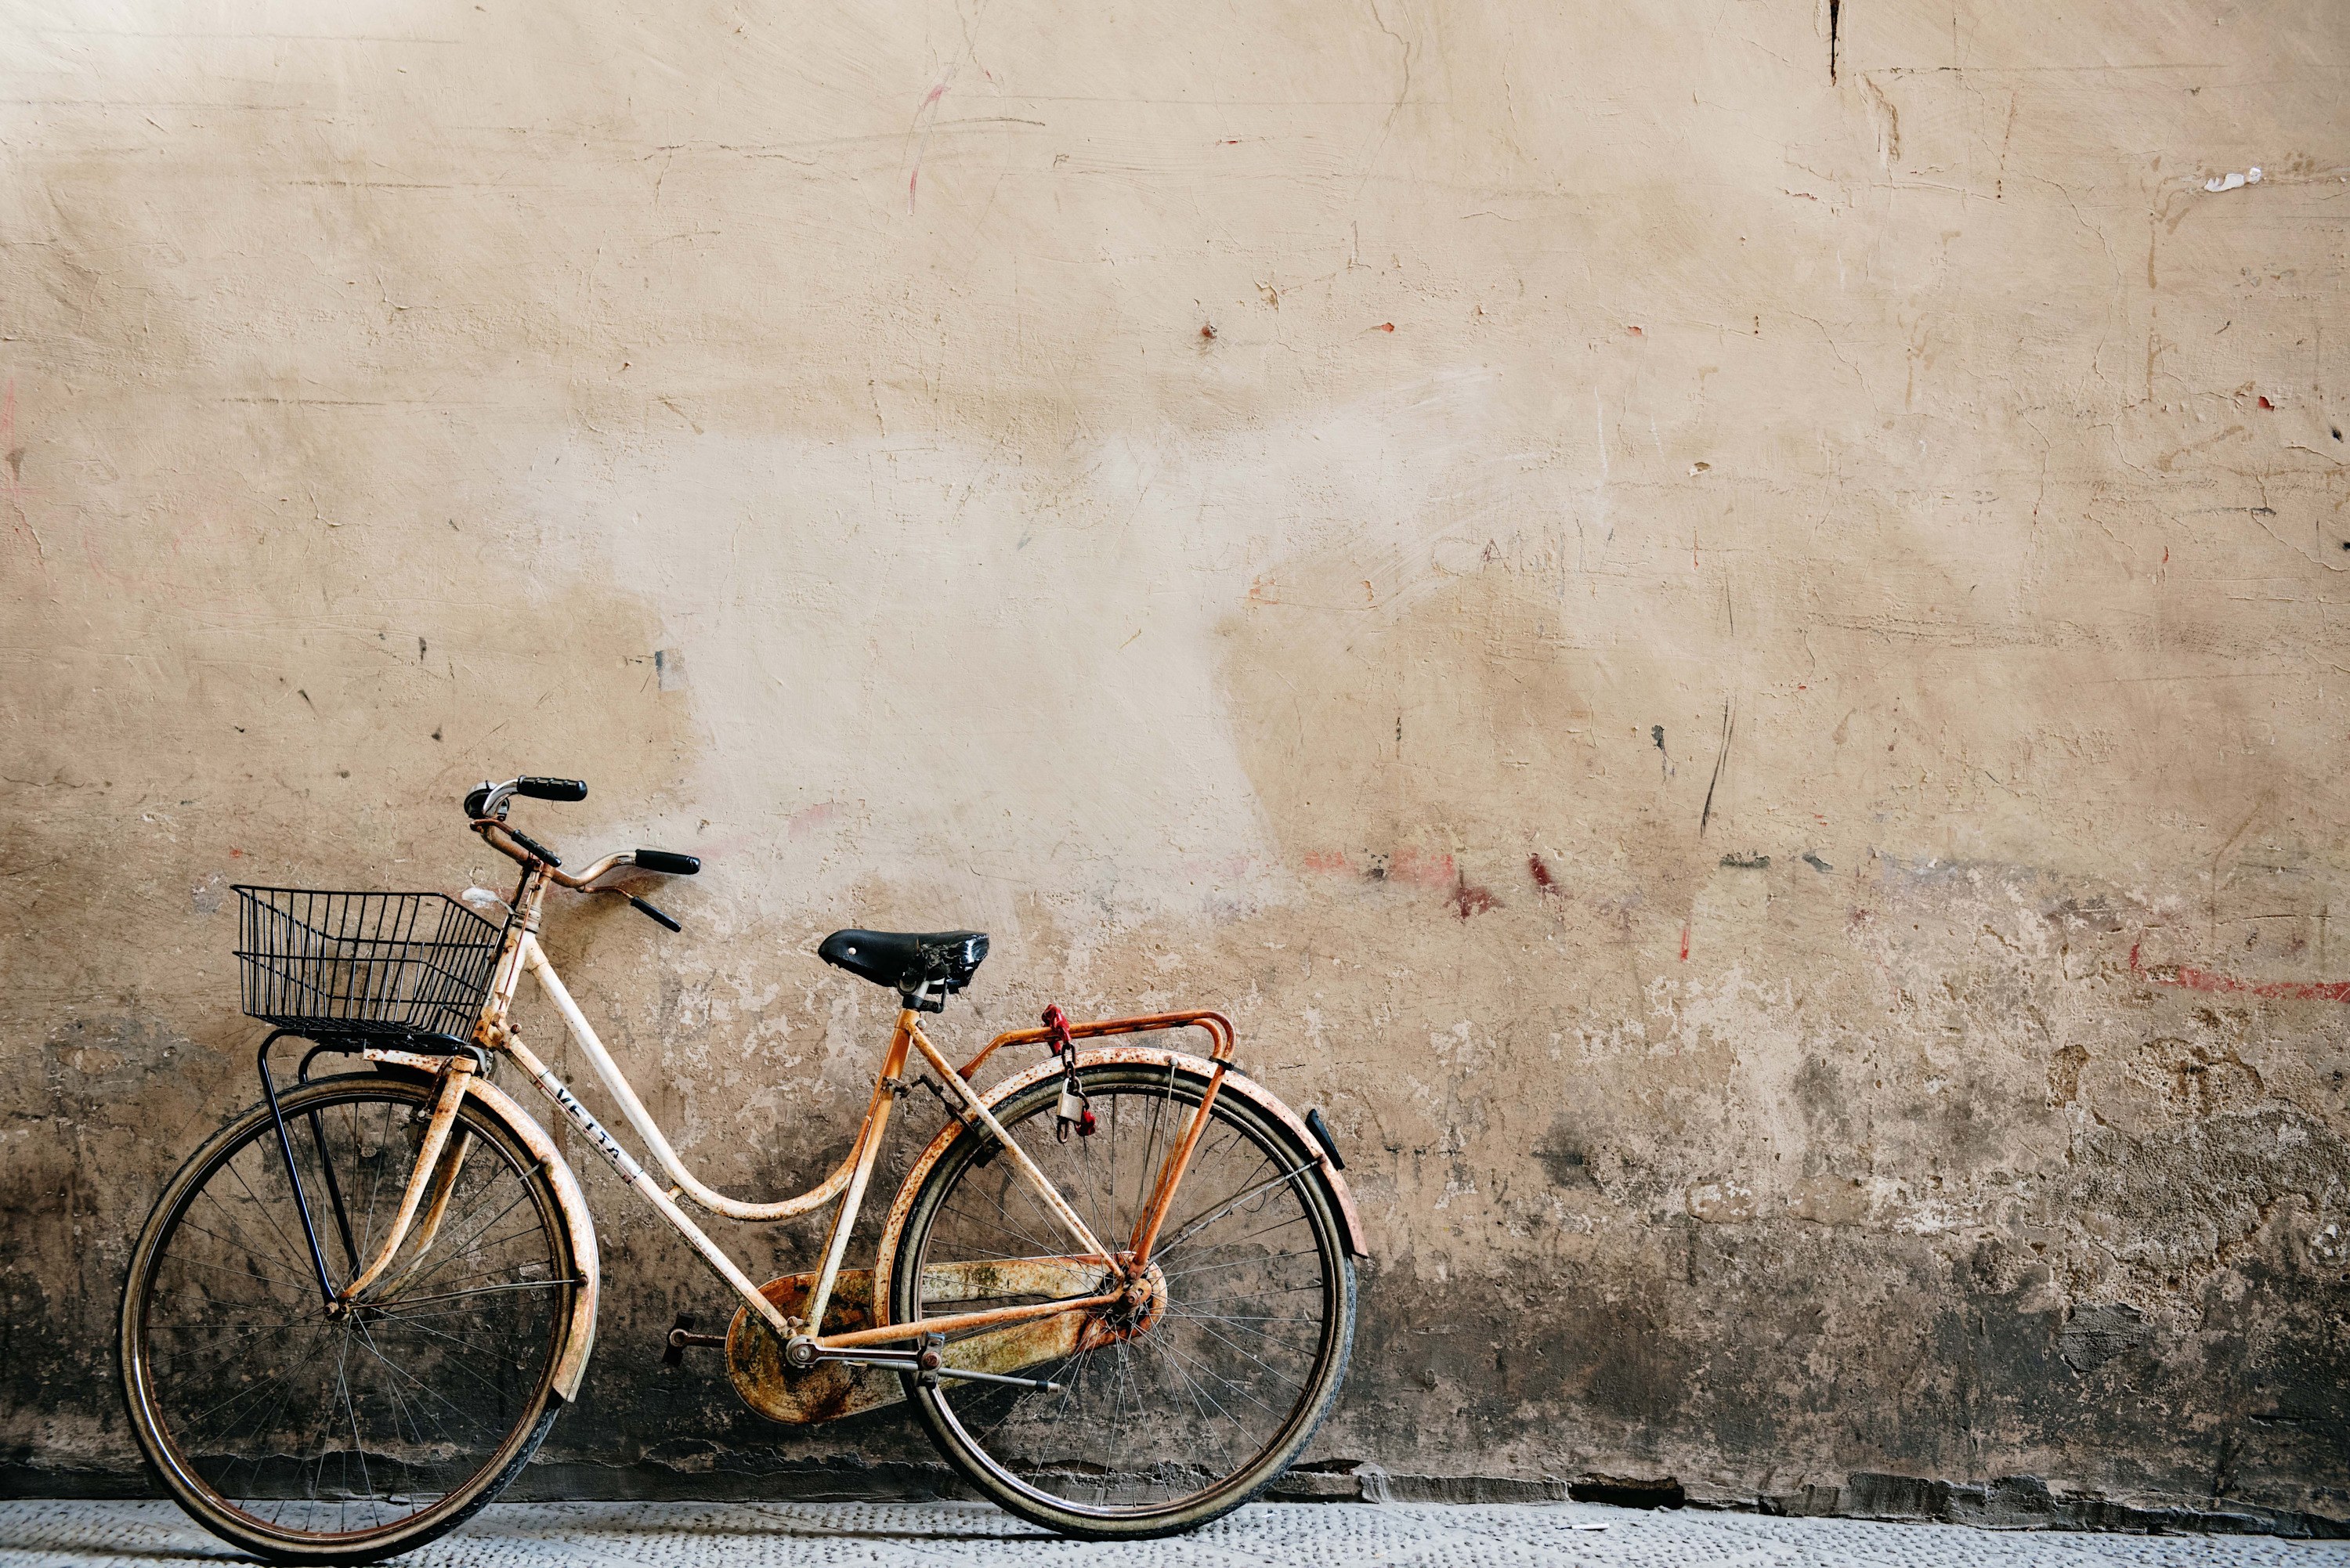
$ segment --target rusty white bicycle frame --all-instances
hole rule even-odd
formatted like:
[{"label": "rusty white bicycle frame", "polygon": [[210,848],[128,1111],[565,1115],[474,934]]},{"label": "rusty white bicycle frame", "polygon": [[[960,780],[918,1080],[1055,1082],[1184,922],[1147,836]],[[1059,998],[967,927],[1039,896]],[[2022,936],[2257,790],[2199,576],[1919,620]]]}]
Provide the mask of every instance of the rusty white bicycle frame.
[{"label": "rusty white bicycle frame", "polygon": [[[1120,1251],[1106,1245],[998,1120],[970,1079],[980,1064],[1002,1046],[1052,1040],[1054,1031],[1035,1028],[999,1035],[960,1070],[951,1065],[921,1029],[914,1007],[902,1007],[857,1138],[839,1166],[819,1184],[796,1197],[763,1204],[730,1199],[699,1181],[683,1164],[568,992],[536,939],[543,902],[550,883],[585,892],[617,893],[591,884],[634,861],[629,851],[608,856],[571,876],[519,844],[501,821],[479,820],[473,826],[492,846],[525,866],[487,1000],[474,1031],[474,1044],[511,1058],[630,1186],[768,1327],[811,1359],[855,1359],[867,1347],[1111,1306],[1149,1270],[1150,1252],[1208,1120],[1233,1052],[1232,1026],[1217,1012],[1181,1012],[1067,1025],[1070,1038],[1197,1026],[1213,1038],[1211,1077],[1185,1132],[1170,1148],[1149,1201]],[[1101,1293],[817,1335],[898,1096],[907,1091],[906,1064],[916,1051],[962,1101],[965,1120],[991,1133],[1076,1244],[1072,1253],[1037,1262],[1103,1266],[1118,1287]],[[336,1294],[340,1304],[363,1301],[383,1280],[411,1230],[415,1232],[412,1261],[376,1294],[390,1295],[414,1273],[437,1235],[464,1158],[466,1139],[450,1137],[464,1096],[484,1090],[474,1061],[371,1047],[368,1058],[440,1074],[439,1088],[416,1161],[388,1232],[368,1264]],[[683,1210],[680,1199],[738,1221],[782,1220],[806,1214],[839,1197],[805,1316],[786,1315]],[[525,971],[537,981],[635,1133],[671,1183],[666,1189],[617,1140],[509,1025],[508,1014]]]}]

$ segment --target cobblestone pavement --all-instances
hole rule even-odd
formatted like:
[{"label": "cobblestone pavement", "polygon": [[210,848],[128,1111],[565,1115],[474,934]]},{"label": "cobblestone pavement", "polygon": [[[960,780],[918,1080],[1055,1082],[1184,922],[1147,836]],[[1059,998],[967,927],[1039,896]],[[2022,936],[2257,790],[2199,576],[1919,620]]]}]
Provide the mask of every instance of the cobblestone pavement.
[{"label": "cobblestone pavement", "polygon": [[[2350,1542],[2296,1542],[2263,1537],[2161,1537],[2012,1532],[1694,1511],[1648,1511],[1575,1503],[1537,1506],[1297,1504],[1253,1506],[1188,1537],[1121,1546],[1076,1542],[1042,1534],[998,1511],[974,1504],[528,1503],[493,1506],[451,1538],[399,1560],[404,1568],[775,1568],[1118,1565],[1149,1568],[1548,1568],[1552,1565],[1749,1568],[1821,1563],[1837,1568],[2138,1568],[2350,1565]],[[146,1568],[238,1560],[166,1502],[0,1502],[0,1568],[83,1568],[135,1563]]]}]

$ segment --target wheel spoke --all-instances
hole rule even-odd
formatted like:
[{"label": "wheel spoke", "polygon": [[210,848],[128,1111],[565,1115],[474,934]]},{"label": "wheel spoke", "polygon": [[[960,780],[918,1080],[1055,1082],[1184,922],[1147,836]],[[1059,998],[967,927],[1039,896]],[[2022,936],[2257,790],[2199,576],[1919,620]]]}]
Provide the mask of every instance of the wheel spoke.
[{"label": "wheel spoke", "polygon": [[583,1284],[583,1280],[565,1278],[543,1281],[524,1281],[451,1291],[421,1296],[403,1295],[371,1303],[383,1311],[426,1303],[446,1301],[524,1291],[550,1290]]},{"label": "wheel spoke", "polygon": [[[253,1193],[243,1174],[231,1164],[230,1172],[280,1239],[286,1245],[289,1255],[304,1259],[308,1256],[307,1249],[299,1251],[295,1251],[271,1206],[264,1205],[259,1198]],[[289,1179],[289,1197],[292,1189]],[[214,1196],[214,1203],[221,1201]],[[248,1249],[247,1257],[251,1256]]]}]

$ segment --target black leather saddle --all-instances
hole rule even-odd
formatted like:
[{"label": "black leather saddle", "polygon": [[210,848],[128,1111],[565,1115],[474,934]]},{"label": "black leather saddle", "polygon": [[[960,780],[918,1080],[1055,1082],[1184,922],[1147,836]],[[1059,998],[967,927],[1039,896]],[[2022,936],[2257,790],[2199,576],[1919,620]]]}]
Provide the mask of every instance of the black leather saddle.
[{"label": "black leather saddle", "polygon": [[983,932],[899,933],[845,929],[827,937],[818,948],[818,956],[827,962],[876,984],[897,989],[920,1011],[942,1011],[944,996],[965,988],[988,952],[990,939]]}]

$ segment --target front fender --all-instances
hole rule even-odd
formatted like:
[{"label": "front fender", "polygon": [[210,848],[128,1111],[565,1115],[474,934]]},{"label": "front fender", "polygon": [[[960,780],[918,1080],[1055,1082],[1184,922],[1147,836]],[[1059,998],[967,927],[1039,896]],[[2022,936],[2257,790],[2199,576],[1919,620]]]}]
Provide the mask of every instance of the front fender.
[{"label": "front fender", "polygon": [[[1318,1154],[1317,1172],[1339,1218],[1349,1254],[1367,1256],[1361,1220],[1341,1172],[1335,1167],[1323,1145],[1301,1118],[1268,1089],[1237,1070],[1226,1067],[1220,1093],[1239,1095],[1285,1126],[1304,1147]],[[923,1180],[964,1127],[959,1120],[950,1120],[910,1168],[889,1210],[876,1253],[874,1307],[876,1322],[887,1324],[893,1267],[904,1223]],[[1137,1044],[1108,1047],[1081,1053],[1077,1065],[1118,1064],[1170,1065],[1207,1078],[1219,1064],[1208,1059],[1163,1047]],[[992,1112],[1009,1096],[1063,1072],[1060,1063],[1048,1060],[987,1090],[981,1097]]]},{"label": "front fender", "polygon": [[[546,1171],[565,1224],[574,1261],[584,1282],[577,1295],[554,1376],[554,1389],[567,1403],[575,1401],[593,1348],[600,1287],[600,1261],[592,1217],[579,1182],[549,1134],[514,1097],[479,1075],[469,1076],[467,1092],[521,1142]],[[438,1075],[442,1060],[394,1050],[370,1050],[365,1054],[372,1060],[396,1069]]]}]

